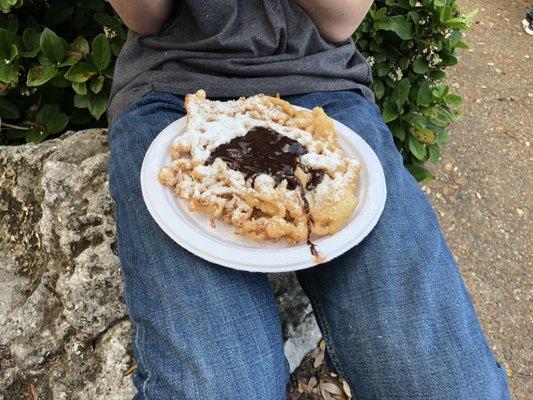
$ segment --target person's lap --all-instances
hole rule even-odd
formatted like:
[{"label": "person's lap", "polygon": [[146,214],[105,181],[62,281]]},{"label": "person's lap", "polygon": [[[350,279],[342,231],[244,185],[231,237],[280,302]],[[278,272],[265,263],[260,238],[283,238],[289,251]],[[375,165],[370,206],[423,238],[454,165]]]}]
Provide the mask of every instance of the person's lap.
[{"label": "person's lap", "polygon": [[[388,197],[384,212],[377,226],[362,243],[334,261],[296,274],[312,302],[334,368],[347,379],[357,399],[406,399],[421,398],[444,399],[507,399],[506,376],[495,363],[479,326],[472,306],[431,207],[405,168],[376,107],[356,92],[327,92],[288,97],[289,102],[306,107],[322,106],[329,115],[347,125],[365,139],[377,154],[384,168],[388,187]],[[235,271],[208,263],[178,246],[159,229],[144,206],[138,179],[143,157],[150,143],[164,127],[184,114],[181,99],[169,94],[151,93],[129,108],[111,128],[110,187],[116,202],[119,249],[125,276],[125,297],[136,332],[134,349],[139,368],[134,379],[141,396],[149,399],[234,398],[283,399],[288,376],[279,321],[271,288],[265,275]]]}]

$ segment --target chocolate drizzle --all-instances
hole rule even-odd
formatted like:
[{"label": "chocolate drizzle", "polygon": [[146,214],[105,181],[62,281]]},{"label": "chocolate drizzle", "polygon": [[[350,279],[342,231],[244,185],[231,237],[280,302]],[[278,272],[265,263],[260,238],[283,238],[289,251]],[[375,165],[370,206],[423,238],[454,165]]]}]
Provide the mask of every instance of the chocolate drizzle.
[{"label": "chocolate drizzle", "polygon": [[320,170],[315,170],[317,171],[310,171],[311,178],[308,182],[306,186],[306,190],[311,190],[316,188],[316,186],[322,182],[324,176],[324,172]]},{"label": "chocolate drizzle", "polygon": [[263,127],[254,127],[243,136],[237,137],[213,150],[206,162],[207,166],[212,164],[216,158],[222,159],[230,169],[242,172],[246,179],[254,178],[261,174],[271,175],[277,186],[286,179],[288,188],[293,190],[299,188],[307,220],[307,243],[313,256],[318,259],[319,254],[314,243],[310,239],[313,221],[311,216],[308,202],[305,196],[305,190],[312,190],[323,180],[324,171],[310,171],[311,178],[305,187],[295,174],[297,166],[304,168],[299,162],[299,158],[308,152],[302,144],[269,128]]},{"label": "chocolate drizzle", "polygon": [[289,189],[294,189],[300,185],[294,173],[298,165],[299,156],[307,153],[306,149],[297,141],[278,133],[271,129],[263,127],[253,127],[246,135],[234,138],[229,142],[218,146],[210,155],[206,162],[209,166],[217,158],[221,158],[230,168],[243,173],[246,179],[255,177],[261,174],[266,174],[272,176],[278,186],[286,178]]}]

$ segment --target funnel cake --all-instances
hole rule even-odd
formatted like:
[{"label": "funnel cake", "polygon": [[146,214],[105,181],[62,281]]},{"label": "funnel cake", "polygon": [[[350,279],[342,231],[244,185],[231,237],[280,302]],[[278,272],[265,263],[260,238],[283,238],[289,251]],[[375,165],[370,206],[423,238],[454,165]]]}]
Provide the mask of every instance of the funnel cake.
[{"label": "funnel cake", "polygon": [[190,211],[208,213],[214,228],[218,219],[234,226],[236,233],[258,241],[283,240],[288,244],[308,242],[314,255],[318,256],[310,238],[337,233],[349,220],[357,204],[355,193],[358,184],[360,165],[356,160],[346,157],[338,147],[333,122],[319,106],[310,111],[298,109],[282,99],[261,94],[229,101],[210,101],[202,89],[185,97],[187,120],[184,133],[175,139],[170,150],[173,162],[159,172],[159,181],[173,190],[174,195],[187,201]]}]

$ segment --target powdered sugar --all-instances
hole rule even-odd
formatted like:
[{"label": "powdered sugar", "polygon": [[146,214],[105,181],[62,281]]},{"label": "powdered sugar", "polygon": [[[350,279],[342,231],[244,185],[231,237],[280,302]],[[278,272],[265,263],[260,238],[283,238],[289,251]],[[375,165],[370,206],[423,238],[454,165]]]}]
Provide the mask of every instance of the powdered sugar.
[{"label": "powdered sugar", "polygon": [[[246,180],[243,174],[230,168],[218,157],[209,165],[205,164],[213,150],[237,137],[244,136],[254,127],[269,128],[302,144],[308,152],[300,157],[301,167],[308,171],[320,171],[324,173],[322,181],[314,189],[306,191],[305,196],[309,203],[311,215],[317,223],[312,228],[315,234],[321,235],[335,233],[349,216],[357,202],[353,193],[357,185],[359,168],[357,161],[347,158],[336,145],[336,135],[331,121],[320,108],[312,111],[298,111],[282,100],[261,95],[223,102],[206,100],[203,90],[186,97],[187,124],[183,133],[174,140],[171,151],[173,163],[161,170],[159,177],[161,183],[173,187],[176,196],[189,200],[190,210],[208,212],[214,220],[220,217],[237,228],[237,232],[257,240],[284,239],[288,242],[300,242],[306,239],[308,234],[306,210],[299,188],[293,190],[287,188],[287,181],[282,181],[278,186],[270,175],[262,174]],[[304,176],[297,178],[304,184],[310,172],[299,170]]]}]

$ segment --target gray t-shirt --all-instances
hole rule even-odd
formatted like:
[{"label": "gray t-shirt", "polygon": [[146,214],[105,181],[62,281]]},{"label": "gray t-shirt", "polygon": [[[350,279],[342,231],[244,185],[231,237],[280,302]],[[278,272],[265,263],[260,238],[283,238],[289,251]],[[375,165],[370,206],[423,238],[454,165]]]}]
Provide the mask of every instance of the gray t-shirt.
[{"label": "gray t-shirt", "polygon": [[373,99],[371,89],[371,70],[350,39],[340,44],[331,44],[323,39],[305,11],[292,0],[177,0],[173,17],[164,25],[160,34],[141,37],[130,31],[126,42],[117,60],[108,114],[110,124],[132,102],[152,90],[182,95],[204,88],[209,97],[221,98],[253,95],[259,93],[289,95],[320,91],[359,89],[366,98]]}]

